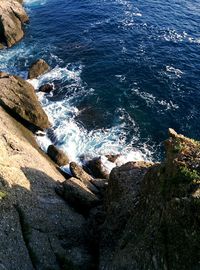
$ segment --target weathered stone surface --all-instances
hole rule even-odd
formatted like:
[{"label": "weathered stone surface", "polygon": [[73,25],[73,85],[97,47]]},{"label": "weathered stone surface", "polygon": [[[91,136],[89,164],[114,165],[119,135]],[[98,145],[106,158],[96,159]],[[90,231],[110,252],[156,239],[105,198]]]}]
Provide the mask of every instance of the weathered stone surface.
[{"label": "weathered stone surface", "polygon": [[42,59],[39,59],[30,66],[28,74],[28,79],[32,79],[36,78],[45,73],[50,69],[49,65]]},{"label": "weathered stone surface", "polygon": [[93,207],[97,205],[99,202],[99,201],[98,197],[87,188],[79,179],[75,178],[69,178],[71,179],[65,181],[63,184],[64,189],[63,194],[63,196],[67,202],[71,205],[76,209],[77,209],[81,212],[86,213]]},{"label": "weathered stone surface", "polygon": [[101,195],[105,195],[105,192],[108,185],[108,183],[107,179],[92,179],[91,182],[93,185],[97,187],[101,194]]},{"label": "weathered stone surface", "polygon": [[101,236],[100,269],[164,269],[168,270],[173,269],[187,269],[196,270],[200,268],[200,249],[199,245],[200,239],[200,229],[199,225],[200,213],[200,143],[177,134],[174,130],[170,130],[170,139],[165,143],[166,147],[167,155],[166,159],[163,163],[152,166],[147,170],[135,171],[131,164],[127,164],[119,168],[113,170],[110,177],[106,199],[107,216]]},{"label": "weathered stone surface", "polygon": [[28,21],[28,17],[26,13],[21,4],[22,1],[8,0],[1,0],[0,7],[0,43],[3,43],[2,42],[6,44],[6,46],[10,47],[16,43],[21,40],[24,35],[23,28],[22,28],[24,23]]},{"label": "weathered stone surface", "polygon": [[98,193],[99,192],[97,188],[91,183],[91,180],[94,178],[86,172],[85,172],[83,168],[76,163],[75,162],[71,162],[70,165],[70,169],[73,176],[78,179],[90,190],[95,193]]},{"label": "weathered stone surface", "polygon": [[0,107],[0,212],[0,269],[14,270],[51,269],[59,270],[62,269],[82,269],[86,270],[91,269],[91,264],[92,258],[89,250],[88,241],[87,225],[84,217],[76,212],[59,196],[55,193],[55,189],[59,183],[63,183],[65,179],[56,169],[52,162],[40,151],[34,139],[32,133],[10,116]]},{"label": "weathered stone surface", "polygon": [[33,86],[19,77],[6,74],[7,73],[0,73],[0,104],[4,107],[8,109],[14,114],[29,122],[31,124],[40,129],[47,129],[50,125],[48,118],[46,114],[42,108],[35,93]]},{"label": "weathered stone surface", "polygon": [[70,165],[70,169],[72,173],[73,176],[78,179],[82,181],[82,182],[86,181],[90,181],[94,178],[92,176],[85,172],[83,168],[81,166],[74,162],[71,162]]},{"label": "weathered stone surface", "polygon": [[[105,198],[106,218],[103,229],[101,237],[100,250],[100,269],[109,268],[107,269],[112,269],[112,256],[114,256],[117,245],[119,241],[121,241],[127,222],[131,216],[132,210],[138,202],[138,197],[140,189],[140,185],[143,178],[148,169],[151,164],[144,162],[130,162],[126,164],[119,167],[114,168],[111,173],[108,184],[107,191]],[[130,261],[129,260],[130,268],[132,270]],[[115,269],[122,269],[117,267]]]},{"label": "weathered stone surface", "polygon": [[54,162],[60,166],[64,166],[68,164],[69,163],[69,159],[67,155],[62,150],[57,148],[56,146],[52,145],[50,145],[47,150],[47,153],[49,156]]}]

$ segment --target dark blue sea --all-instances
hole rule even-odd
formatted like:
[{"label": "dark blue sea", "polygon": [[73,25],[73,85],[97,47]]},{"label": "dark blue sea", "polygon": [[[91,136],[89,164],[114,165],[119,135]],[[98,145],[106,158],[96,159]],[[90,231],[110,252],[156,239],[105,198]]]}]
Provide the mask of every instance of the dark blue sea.
[{"label": "dark blue sea", "polygon": [[27,0],[24,5],[30,17],[30,22],[26,27],[24,39],[14,47],[0,52],[0,69],[26,78],[29,65],[36,59],[41,58],[45,59],[53,69],[37,80],[30,81],[37,88],[48,81],[54,85],[54,91],[46,95],[36,92],[53,125],[44,137],[37,137],[40,144],[44,150],[52,142],[56,144],[69,154],[72,159],[77,159],[81,156],[95,156],[113,153],[120,153],[125,154],[127,160],[136,160],[140,159],[159,160],[162,156],[162,150],[161,144],[167,137],[167,131],[169,127],[173,128],[178,132],[196,139],[200,139],[200,0],[68,0]]}]

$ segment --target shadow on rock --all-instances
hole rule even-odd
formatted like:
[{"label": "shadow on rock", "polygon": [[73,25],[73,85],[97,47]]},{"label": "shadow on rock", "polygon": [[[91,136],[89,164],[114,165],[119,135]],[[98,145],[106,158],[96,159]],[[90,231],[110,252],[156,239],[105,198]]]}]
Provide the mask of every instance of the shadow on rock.
[{"label": "shadow on rock", "polygon": [[18,185],[9,187],[7,182],[3,178],[0,178],[0,233],[1,238],[0,253],[0,263],[1,269],[7,269],[11,270],[22,269],[75,269],[95,269],[94,262],[92,256],[89,238],[91,236],[88,230],[88,224],[85,218],[73,209],[59,196],[54,192],[58,184],[55,180],[42,171],[26,167],[22,167],[21,170],[30,184],[29,189]]}]

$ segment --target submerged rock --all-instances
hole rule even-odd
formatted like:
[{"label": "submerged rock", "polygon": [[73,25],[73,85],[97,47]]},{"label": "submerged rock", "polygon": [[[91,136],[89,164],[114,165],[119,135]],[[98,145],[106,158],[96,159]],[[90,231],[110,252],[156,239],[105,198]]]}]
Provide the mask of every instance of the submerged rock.
[{"label": "submerged rock", "polygon": [[42,108],[38,99],[35,93],[35,90],[31,84],[19,77],[0,72],[0,77],[0,104],[15,116],[27,121],[29,123],[38,128],[43,130],[51,126],[49,122],[46,114]]},{"label": "submerged rock", "polygon": [[33,79],[39,77],[39,76],[44,74],[44,73],[48,72],[48,71],[50,68],[48,64],[42,59],[40,59],[38,60],[31,65],[28,72],[28,79]]},{"label": "submerged rock", "polygon": [[40,92],[49,93],[53,90],[53,85],[51,84],[44,84],[46,85],[42,85],[39,89]]},{"label": "submerged rock", "polygon": [[199,260],[200,256],[200,229],[199,225],[200,215],[200,143],[177,134],[174,130],[170,130],[170,139],[165,143],[167,155],[166,159],[163,163],[147,166],[141,164],[139,169],[134,167],[139,163],[133,164],[129,163],[119,168],[113,169],[110,176],[107,195],[105,200],[106,204],[107,214],[101,237],[100,264],[100,269],[181,269],[185,270],[190,269],[200,269],[200,264]]},{"label": "submerged rock", "polygon": [[[0,7],[0,43],[5,43],[7,47],[11,47],[12,46],[23,38],[24,34],[23,28],[22,28],[24,23],[28,21],[28,17],[25,11],[21,5],[22,1],[8,0],[1,0]],[[4,47],[0,46],[0,50]]]},{"label": "submerged rock", "polygon": [[68,164],[69,164],[69,159],[67,155],[62,150],[57,148],[56,146],[52,145],[50,145],[47,150],[47,153],[52,160],[57,164],[60,166],[64,166]]}]

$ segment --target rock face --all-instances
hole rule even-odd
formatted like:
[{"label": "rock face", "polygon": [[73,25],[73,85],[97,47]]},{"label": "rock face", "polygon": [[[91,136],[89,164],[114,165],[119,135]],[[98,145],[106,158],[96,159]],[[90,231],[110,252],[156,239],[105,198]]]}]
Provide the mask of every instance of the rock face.
[{"label": "rock face", "polygon": [[75,162],[71,162],[70,165],[70,170],[73,176],[74,177],[78,179],[91,191],[95,193],[99,193],[98,192],[97,188],[90,182],[93,180],[93,177],[84,171],[84,169],[76,163]]},{"label": "rock face", "polygon": [[64,166],[68,164],[69,163],[69,159],[65,153],[60,149],[59,149],[55,146],[54,145],[50,145],[47,150],[47,153],[52,160],[57,164],[60,166]]},{"label": "rock face", "polygon": [[[23,29],[23,24],[28,21],[28,17],[25,11],[21,5],[22,1],[8,0],[1,0],[0,5],[0,43],[4,43],[7,47],[11,47],[12,46],[23,38],[24,34]],[[0,48],[4,48],[1,45]]]},{"label": "rock face", "polygon": [[63,183],[65,179],[56,169],[54,165],[38,148],[31,132],[24,127],[10,116],[0,107],[0,237],[1,241],[0,248],[0,269],[18,270],[37,269],[53,269],[57,270],[66,269],[92,269],[92,258],[89,247],[87,223],[84,217],[76,212],[59,196],[55,193],[55,189],[59,183]]},{"label": "rock face", "polygon": [[103,226],[101,238],[100,259],[100,269],[164,269],[168,270],[173,269],[188,269],[195,270],[200,269],[200,229],[199,225],[200,219],[200,143],[194,141],[177,134],[172,130],[170,130],[170,138],[166,143],[167,158],[163,163],[154,165],[137,163],[129,163],[119,168],[113,169],[110,177],[106,199],[106,219]]},{"label": "rock face", "polygon": [[71,179],[65,181],[63,185],[64,189],[63,194],[63,196],[67,202],[71,205],[76,209],[84,214],[87,214],[91,208],[96,207],[94,206],[98,205],[99,201],[98,197],[87,188],[79,179],[75,178],[69,178]]},{"label": "rock face", "polygon": [[42,108],[35,93],[33,86],[19,77],[6,74],[7,73],[0,73],[0,105],[1,105],[10,111],[15,115],[18,116],[34,126],[42,130],[48,128],[50,125],[48,118],[46,114]]},{"label": "rock face", "polygon": [[40,59],[38,60],[32,64],[29,70],[28,75],[28,79],[32,79],[36,78],[45,73],[50,69],[49,65],[42,59]]}]

